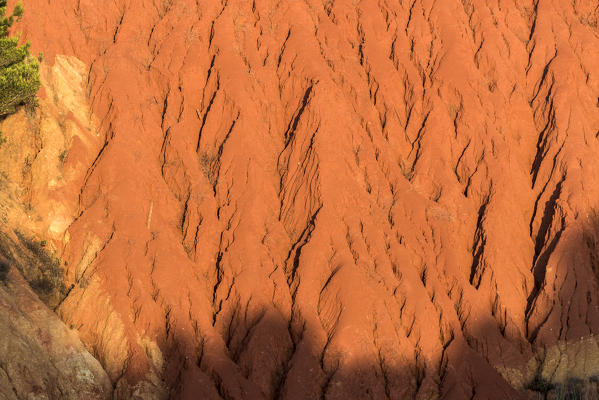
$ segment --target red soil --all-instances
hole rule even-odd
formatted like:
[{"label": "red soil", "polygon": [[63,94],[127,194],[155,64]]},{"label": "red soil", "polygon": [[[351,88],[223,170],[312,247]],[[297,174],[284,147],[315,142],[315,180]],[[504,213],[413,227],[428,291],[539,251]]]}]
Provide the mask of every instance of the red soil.
[{"label": "red soil", "polygon": [[[156,1],[28,0],[20,29],[50,65],[56,55],[76,56],[89,66],[88,97],[105,143],[70,198],[79,210],[63,249],[68,283],[76,285],[57,312],[107,370],[119,398],[224,398],[228,399],[387,398],[527,398],[524,388],[536,372],[529,362],[543,348],[595,337],[599,330],[598,254],[599,148],[599,9],[593,1],[548,0],[348,1]],[[584,379],[599,369],[597,361],[581,373]]]}]

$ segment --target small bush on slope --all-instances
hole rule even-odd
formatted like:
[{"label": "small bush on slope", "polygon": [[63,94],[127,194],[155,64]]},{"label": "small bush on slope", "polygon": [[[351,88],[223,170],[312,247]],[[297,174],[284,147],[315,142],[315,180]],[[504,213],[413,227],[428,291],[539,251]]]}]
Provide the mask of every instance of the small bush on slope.
[{"label": "small bush on slope", "polygon": [[19,232],[15,232],[17,241],[13,240],[8,234],[0,230],[0,283],[6,280],[11,267],[15,267],[22,275],[39,297],[49,308],[53,309],[60,304],[68,292],[64,282],[64,272],[61,266],[61,261],[49,253],[43,244]]},{"label": "small bush on slope", "polygon": [[25,104],[35,104],[35,96],[41,85],[39,74],[39,62],[30,56],[29,49],[29,43],[19,46],[17,37],[9,37],[9,28],[23,16],[24,8],[18,3],[10,16],[6,16],[7,0],[0,0],[0,116],[4,116],[15,112],[18,106]]}]

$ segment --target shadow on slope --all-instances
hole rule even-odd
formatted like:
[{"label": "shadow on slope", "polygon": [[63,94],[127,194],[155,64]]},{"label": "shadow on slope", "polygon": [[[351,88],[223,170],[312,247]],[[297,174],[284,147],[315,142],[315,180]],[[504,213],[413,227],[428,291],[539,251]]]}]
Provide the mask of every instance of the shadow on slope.
[{"label": "shadow on slope", "polygon": [[27,237],[19,232],[15,232],[13,236],[0,231],[0,280],[4,280],[12,266],[16,267],[39,297],[50,309],[54,309],[66,295],[67,291],[64,282],[64,274],[61,265],[61,261],[49,253],[45,246],[45,241],[39,242]]}]

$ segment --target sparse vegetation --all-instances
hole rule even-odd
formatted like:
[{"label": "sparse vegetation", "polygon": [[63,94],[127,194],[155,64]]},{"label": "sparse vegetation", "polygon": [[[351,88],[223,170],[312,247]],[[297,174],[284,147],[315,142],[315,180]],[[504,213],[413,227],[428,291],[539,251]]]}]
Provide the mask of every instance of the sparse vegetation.
[{"label": "sparse vegetation", "polygon": [[40,241],[34,240],[18,232],[16,234],[18,241],[14,241],[7,235],[0,232],[0,279],[5,278],[11,266],[16,267],[43,302],[51,308],[54,308],[63,298],[67,291],[64,282],[64,273],[59,259],[50,254]]},{"label": "sparse vegetation", "polygon": [[22,173],[24,177],[29,171],[30,171],[33,164],[29,156],[26,156],[22,169]]},{"label": "sparse vegetation", "polygon": [[10,263],[4,259],[0,259],[0,282],[5,282],[7,278],[8,274],[10,270]]},{"label": "sparse vegetation", "polygon": [[538,375],[527,385],[527,389],[540,393],[546,398],[549,398],[557,400],[583,400],[590,399],[589,394],[586,389],[587,383],[583,379],[571,378],[562,383],[553,383]]},{"label": "sparse vegetation", "polygon": [[456,117],[460,107],[457,104],[451,103],[447,105],[447,109],[449,116],[453,119],[457,118]]},{"label": "sparse vegetation", "polygon": [[33,264],[30,263],[28,270],[23,270],[22,273],[32,288],[40,297],[44,301],[48,304],[53,304],[59,301],[59,299],[66,290],[64,284],[64,276],[60,260],[50,255],[46,249],[46,240],[38,242],[21,235],[18,236],[22,244],[30,251],[33,256]]},{"label": "sparse vegetation", "polygon": [[65,149],[60,153],[58,158],[59,158],[60,163],[64,163],[68,154],[68,151]]},{"label": "sparse vegetation", "polygon": [[543,394],[546,394],[555,387],[555,385],[538,374],[533,378],[533,380],[527,385],[527,389],[536,392]]},{"label": "sparse vegetation", "polygon": [[211,184],[214,184],[215,177],[213,171],[213,164],[216,160],[215,156],[206,152],[202,152],[199,158],[200,166],[202,171]]},{"label": "sparse vegetation", "polygon": [[41,86],[39,71],[39,61],[29,55],[29,43],[19,45],[19,37],[9,37],[9,31],[14,22],[20,20],[25,10],[20,3],[16,5],[10,15],[6,17],[7,0],[0,0],[0,116],[4,116],[15,112],[19,106],[24,105],[33,106],[37,104],[35,96]]}]

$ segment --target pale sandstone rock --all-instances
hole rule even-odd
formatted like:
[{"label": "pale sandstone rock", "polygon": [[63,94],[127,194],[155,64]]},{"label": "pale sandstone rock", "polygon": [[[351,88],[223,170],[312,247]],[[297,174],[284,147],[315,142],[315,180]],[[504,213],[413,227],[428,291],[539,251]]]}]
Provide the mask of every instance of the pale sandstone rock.
[{"label": "pale sandstone rock", "polygon": [[100,364],[85,348],[74,331],[68,329],[60,319],[40,301],[14,267],[4,282],[0,283],[0,368],[1,394],[9,399],[110,399],[112,394],[112,385],[107,375]]}]

